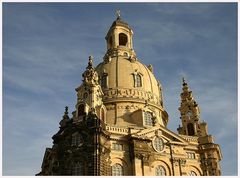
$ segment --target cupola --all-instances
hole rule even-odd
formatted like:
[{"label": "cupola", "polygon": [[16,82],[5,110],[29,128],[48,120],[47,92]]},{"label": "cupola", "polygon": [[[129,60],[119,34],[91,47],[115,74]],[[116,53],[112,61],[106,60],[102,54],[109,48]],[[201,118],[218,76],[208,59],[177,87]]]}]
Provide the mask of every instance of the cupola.
[{"label": "cupola", "polygon": [[105,38],[107,43],[107,54],[105,55],[113,57],[115,55],[119,55],[128,56],[126,57],[134,56],[135,58],[135,53],[133,49],[133,42],[132,38],[133,36],[133,32],[129,25],[120,18],[120,12],[121,11],[117,10],[117,18],[112,24]]},{"label": "cupola", "polygon": [[178,128],[178,132],[181,134],[193,136],[203,136],[207,135],[207,124],[204,122],[200,122],[200,110],[198,105],[195,100],[193,96],[192,91],[190,91],[189,87],[184,78],[183,79],[183,84],[181,96],[181,104],[179,108],[180,113],[181,115],[182,125],[183,126]]}]

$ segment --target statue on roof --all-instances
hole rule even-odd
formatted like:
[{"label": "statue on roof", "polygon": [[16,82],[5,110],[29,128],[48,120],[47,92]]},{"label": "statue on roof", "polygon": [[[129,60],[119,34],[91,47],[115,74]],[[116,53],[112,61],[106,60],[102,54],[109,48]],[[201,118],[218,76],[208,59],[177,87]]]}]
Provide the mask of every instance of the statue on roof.
[{"label": "statue on roof", "polygon": [[93,56],[89,56],[89,58],[88,67],[86,68],[92,68],[93,64]]}]

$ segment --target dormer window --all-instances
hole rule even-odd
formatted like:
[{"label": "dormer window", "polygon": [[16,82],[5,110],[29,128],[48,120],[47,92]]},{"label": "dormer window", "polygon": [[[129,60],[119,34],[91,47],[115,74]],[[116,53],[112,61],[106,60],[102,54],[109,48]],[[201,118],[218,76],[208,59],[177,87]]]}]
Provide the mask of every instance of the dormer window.
[{"label": "dormer window", "polygon": [[134,83],[134,87],[142,87],[142,75],[139,73],[135,72],[134,74],[133,72]]},{"label": "dormer window", "polygon": [[144,112],[144,125],[149,126],[153,126],[153,118],[152,120],[153,117],[151,112]]},{"label": "dormer window", "polygon": [[136,79],[136,85],[137,87],[141,87],[142,85],[141,75],[139,74],[137,74]]},{"label": "dormer window", "polygon": [[128,39],[126,34],[122,33],[120,33],[119,36],[119,45],[122,46],[127,46]]}]

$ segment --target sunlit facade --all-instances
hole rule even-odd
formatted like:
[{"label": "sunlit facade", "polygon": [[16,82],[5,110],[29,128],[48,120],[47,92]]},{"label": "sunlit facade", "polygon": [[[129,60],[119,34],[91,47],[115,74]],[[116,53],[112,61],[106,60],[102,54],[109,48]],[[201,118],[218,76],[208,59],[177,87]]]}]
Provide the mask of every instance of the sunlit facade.
[{"label": "sunlit facade", "polygon": [[117,18],[112,24],[106,35],[107,50],[102,62],[95,67],[93,65],[93,57],[89,56],[89,62],[83,75],[83,81],[81,85],[76,88],[77,96],[76,107],[71,117],[68,114],[68,107],[60,123],[60,129],[53,137],[53,144],[52,148],[47,148],[43,160],[41,172],[37,175],[105,175],[120,176],[125,175],[148,176],[198,176],[221,175],[221,170],[219,162],[222,158],[219,145],[214,143],[212,136],[208,134],[207,123],[200,120],[200,113],[199,106],[194,99],[193,94],[185,80],[183,79],[180,105],[179,109],[181,118],[181,124],[178,129],[178,133],[173,132],[167,128],[169,118],[163,104],[162,89],[161,83],[155,78],[152,64],[147,66],[140,62],[133,48],[133,32],[129,25],[120,18],[120,13]]}]

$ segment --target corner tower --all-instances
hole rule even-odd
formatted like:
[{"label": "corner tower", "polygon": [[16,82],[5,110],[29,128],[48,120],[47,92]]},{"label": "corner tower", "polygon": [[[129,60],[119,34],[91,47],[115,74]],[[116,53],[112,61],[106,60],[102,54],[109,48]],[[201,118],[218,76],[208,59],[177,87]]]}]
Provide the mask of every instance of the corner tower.
[{"label": "corner tower", "polygon": [[205,136],[208,134],[207,131],[207,123],[203,122],[200,122],[200,110],[198,105],[193,96],[192,91],[191,92],[184,78],[183,79],[183,86],[181,95],[181,104],[179,108],[179,110],[181,115],[182,127],[179,127],[178,130],[179,134],[182,134],[192,136]]},{"label": "corner tower", "polygon": [[[207,123],[205,122],[201,122],[200,119],[200,110],[198,105],[194,99],[193,96],[192,92],[189,88],[184,78],[183,79],[183,86],[181,95],[181,104],[179,108],[179,109],[181,116],[182,126],[179,126],[178,131],[183,137],[188,138],[193,138],[197,139],[198,145],[198,152],[200,156],[201,165],[202,173],[203,175],[208,176],[214,175],[217,176],[221,175],[221,170],[219,161],[223,158],[222,157],[221,151],[219,145],[214,143],[214,139],[212,135],[208,134]],[[191,157],[193,156],[190,152],[189,156]],[[186,135],[187,137],[184,136]]]},{"label": "corner tower", "polygon": [[83,74],[83,83],[76,89],[77,93],[77,100],[76,109],[72,114],[74,115],[70,118],[68,115],[68,107],[66,107],[63,117],[59,124],[60,124],[59,131],[52,137],[53,141],[53,145],[52,148],[47,148],[43,160],[42,171],[36,175],[90,175],[94,176],[109,175],[111,174],[110,165],[111,162],[110,157],[110,143],[109,141],[110,133],[105,130],[104,120],[105,110],[102,100],[102,93],[100,85],[98,83],[98,75],[93,66],[93,59],[90,55],[87,68]]},{"label": "corner tower", "polygon": [[83,83],[77,88],[75,89],[77,93],[77,97],[76,112],[74,112],[75,118],[74,117],[74,122],[78,122],[82,120],[84,116],[85,116],[90,112],[94,112],[104,123],[106,112],[106,108],[103,103],[102,101],[103,93],[100,85],[99,84],[99,79],[98,74],[94,68],[93,65],[93,57],[89,56],[88,66],[87,66],[85,71],[82,75],[83,79]]}]

